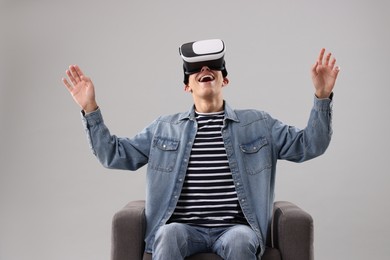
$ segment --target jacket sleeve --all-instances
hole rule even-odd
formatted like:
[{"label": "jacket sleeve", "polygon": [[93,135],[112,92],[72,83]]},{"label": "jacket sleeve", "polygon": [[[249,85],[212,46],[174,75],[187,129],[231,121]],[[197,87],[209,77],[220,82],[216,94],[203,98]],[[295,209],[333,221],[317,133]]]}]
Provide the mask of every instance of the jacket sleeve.
[{"label": "jacket sleeve", "polygon": [[302,162],[317,157],[325,152],[330,142],[332,134],[332,97],[328,99],[319,99],[315,98],[314,103],[306,128],[302,130],[295,127],[286,125],[275,119],[271,119],[271,136],[278,159],[283,159],[296,162]]},{"label": "jacket sleeve", "polygon": [[136,170],[144,165],[148,162],[150,147],[152,136],[151,131],[153,124],[131,139],[127,138],[121,138],[114,135],[111,135],[109,130],[104,123],[104,121],[100,109],[87,115],[82,114],[82,121],[87,137],[89,145],[93,153],[104,167],[113,169]]}]

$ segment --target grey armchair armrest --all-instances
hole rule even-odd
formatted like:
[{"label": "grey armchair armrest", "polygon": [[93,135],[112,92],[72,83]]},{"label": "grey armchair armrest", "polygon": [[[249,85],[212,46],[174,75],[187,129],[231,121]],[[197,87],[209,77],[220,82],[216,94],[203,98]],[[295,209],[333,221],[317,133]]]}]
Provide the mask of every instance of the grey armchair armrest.
[{"label": "grey armchair armrest", "polygon": [[114,215],[112,223],[112,236],[111,255],[111,259],[116,260],[131,260],[129,259],[139,260],[143,259],[144,249],[145,219],[145,201],[132,201]]},{"label": "grey armchair armrest", "polygon": [[311,216],[293,203],[285,201],[279,201],[274,203],[274,211],[273,220],[271,225],[272,247],[277,248],[280,252],[283,260],[314,260],[313,245],[314,235],[313,220]]},{"label": "grey armchair armrest", "polygon": [[[267,244],[267,249],[261,260],[313,260],[313,221],[310,215],[292,203],[279,201],[274,203],[274,215],[270,231],[270,238]],[[144,201],[132,201],[114,215],[112,225],[112,237],[111,260],[146,260],[151,259],[151,254],[144,254],[144,242],[145,226]],[[189,260],[217,260],[221,258],[214,254],[208,253],[206,254],[198,254],[187,259]]]}]

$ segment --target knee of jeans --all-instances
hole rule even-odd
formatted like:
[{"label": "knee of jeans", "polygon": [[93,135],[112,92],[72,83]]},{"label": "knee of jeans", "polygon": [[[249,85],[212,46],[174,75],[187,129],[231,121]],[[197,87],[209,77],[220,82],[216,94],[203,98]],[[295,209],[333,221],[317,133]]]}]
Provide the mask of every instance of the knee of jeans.
[{"label": "knee of jeans", "polygon": [[224,238],[222,243],[224,248],[226,249],[228,248],[232,250],[243,250],[248,249],[253,252],[257,251],[259,244],[257,237],[253,230],[249,227],[235,226],[237,227],[232,228],[229,232]]},{"label": "knee of jeans", "polygon": [[161,240],[165,241],[169,240],[186,241],[187,239],[185,238],[186,234],[185,230],[181,224],[177,223],[172,223],[161,226],[156,233],[156,240]]},{"label": "knee of jeans", "polygon": [[[177,223],[170,223],[172,224],[167,224],[159,228],[156,234],[154,243],[153,248],[153,257],[160,256],[158,257],[164,256],[163,260],[164,259],[183,259],[187,254],[187,239],[188,235],[185,228],[181,225]],[[156,259],[161,259],[157,257]]]}]

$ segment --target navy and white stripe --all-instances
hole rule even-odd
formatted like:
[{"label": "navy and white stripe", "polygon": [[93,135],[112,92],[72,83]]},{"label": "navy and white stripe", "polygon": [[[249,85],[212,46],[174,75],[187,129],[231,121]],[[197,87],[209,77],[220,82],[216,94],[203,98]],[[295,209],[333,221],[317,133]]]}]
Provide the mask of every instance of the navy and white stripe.
[{"label": "navy and white stripe", "polygon": [[221,132],[224,116],[224,111],[216,113],[208,113],[206,114],[196,113],[196,119],[198,123],[198,129],[192,149],[186,176],[181,194],[176,208],[169,222],[177,222],[208,227],[227,226],[239,223],[247,223],[244,217],[239,204],[228,161]]}]

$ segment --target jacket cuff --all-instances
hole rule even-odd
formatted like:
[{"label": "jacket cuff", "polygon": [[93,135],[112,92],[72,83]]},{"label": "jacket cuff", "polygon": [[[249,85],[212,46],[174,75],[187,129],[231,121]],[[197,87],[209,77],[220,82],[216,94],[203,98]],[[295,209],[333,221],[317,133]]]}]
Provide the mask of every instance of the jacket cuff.
[{"label": "jacket cuff", "polygon": [[329,98],[320,99],[315,96],[314,101],[314,107],[315,109],[320,111],[323,110],[330,110],[332,109],[333,101],[333,91],[329,97]]},{"label": "jacket cuff", "polygon": [[84,127],[88,128],[101,123],[102,121],[103,123],[103,119],[100,108],[98,108],[98,109],[92,112],[88,113],[86,113],[82,110],[80,114],[81,114],[81,116]]}]

